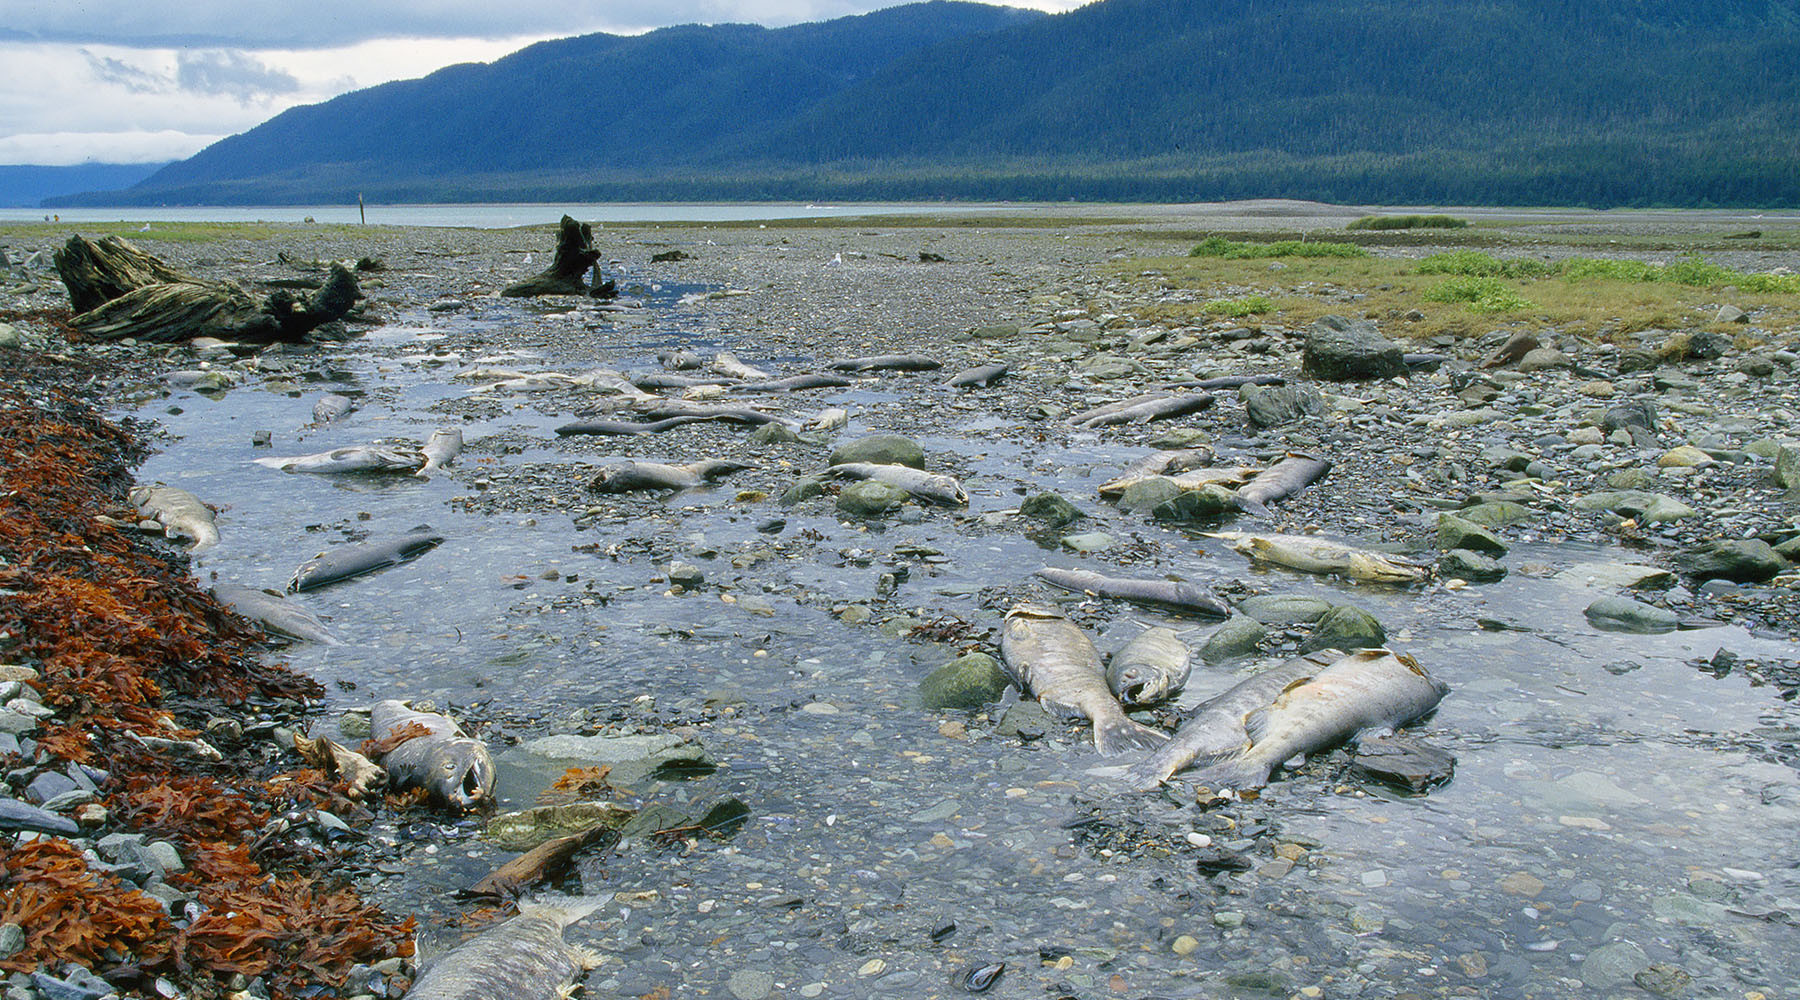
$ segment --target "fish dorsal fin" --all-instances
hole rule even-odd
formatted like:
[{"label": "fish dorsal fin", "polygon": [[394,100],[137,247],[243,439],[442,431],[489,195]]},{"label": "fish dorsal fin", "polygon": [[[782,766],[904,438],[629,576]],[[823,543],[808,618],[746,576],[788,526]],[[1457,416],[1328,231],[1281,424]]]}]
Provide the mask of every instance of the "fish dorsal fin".
[{"label": "fish dorsal fin", "polygon": [[1275,710],[1282,707],[1291,693],[1308,684],[1314,679],[1314,674],[1292,680],[1273,698],[1269,704],[1251,711],[1244,716],[1243,723],[1246,735],[1251,745],[1255,745],[1261,741],[1272,721]]}]

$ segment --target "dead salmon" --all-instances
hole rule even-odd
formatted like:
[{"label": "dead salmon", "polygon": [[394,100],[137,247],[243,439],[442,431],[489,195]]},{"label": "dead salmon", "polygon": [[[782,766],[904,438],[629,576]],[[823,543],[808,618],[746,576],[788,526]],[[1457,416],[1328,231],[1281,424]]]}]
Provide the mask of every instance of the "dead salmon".
[{"label": "dead salmon", "polygon": [[1134,461],[1114,478],[1098,487],[1098,494],[1104,498],[1112,498],[1122,495],[1129,486],[1147,479],[1174,474],[1209,465],[1215,460],[1215,451],[1209,445],[1196,448],[1158,451]]},{"label": "dead salmon", "polygon": [[392,739],[410,726],[423,727],[425,734],[409,738],[381,757],[379,763],[387,771],[395,789],[423,788],[435,804],[462,812],[491,803],[496,779],[495,768],[485,745],[469,736],[447,715],[412,710],[398,700],[376,702],[371,711],[371,732],[373,740]]},{"label": "dead salmon", "polygon": [[562,935],[565,927],[586,917],[600,907],[599,899],[568,899],[554,904],[521,902],[520,914],[483,932],[427,962],[406,996],[418,1000],[568,1000],[576,980],[600,962],[595,954],[566,944]]},{"label": "dead salmon", "polygon": [[1020,690],[1035,698],[1046,708],[1064,715],[1086,717],[1093,722],[1095,746],[1101,754],[1111,756],[1128,750],[1153,748],[1166,740],[1167,735],[1131,721],[1108,689],[1098,650],[1084,632],[1054,609],[1042,605],[1019,604],[1006,615],[1002,633],[1002,650],[1005,667]]},{"label": "dead salmon", "polygon": [[165,537],[190,539],[189,553],[199,553],[219,543],[220,536],[212,510],[190,492],[174,487],[155,485],[135,487],[129,494],[130,501],[143,516],[151,518],[163,526]]},{"label": "dead salmon", "polygon": [[1293,496],[1328,473],[1331,468],[1331,461],[1306,454],[1292,453],[1265,469],[1235,491],[1234,500],[1239,507],[1249,513],[1264,516],[1268,515],[1267,504]]},{"label": "dead salmon", "polygon": [[1369,649],[1347,654],[1310,677],[1292,682],[1269,703],[1246,714],[1244,724],[1249,746],[1201,770],[1194,780],[1215,788],[1254,789],[1267,784],[1271,772],[1289,760],[1356,739],[1362,734],[1392,731],[1431,712],[1450,689],[1427,674],[1412,657],[1385,649]]},{"label": "dead salmon", "polygon": [[1357,548],[1321,537],[1302,535],[1256,535],[1234,532],[1209,534],[1226,541],[1230,547],[1255,561],[1311,573],[1342,576],[1363,581],[1402,584],[1422,582],[1429,577],[1429,568],[1400,560],[1384,554]]},{"label": "dead salmon", "polygon": [[1123,705],[1145,705],[1157,703],[1171,697],[1184,686],[1191,672],[1192,651],[1173,629],[1156,625],[1146,629],[1113,654],[1108,661],[1106,675],[1108,687]]}]

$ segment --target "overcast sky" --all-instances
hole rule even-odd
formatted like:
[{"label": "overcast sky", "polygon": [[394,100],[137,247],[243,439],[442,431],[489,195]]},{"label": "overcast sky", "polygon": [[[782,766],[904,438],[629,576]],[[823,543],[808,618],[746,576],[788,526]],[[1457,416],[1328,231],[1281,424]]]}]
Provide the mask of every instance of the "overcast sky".
[{"label": "overcast sky", "polygon": [[[280,0],[5,0],[0,25],[0,165],[153,162],[186,157],[222,137],[241,132],[290,107],[388,81],[416,77],[453,63],[491,60],[538,40],[597,32],[636,33],[672,24],[746,22],[775,26],[833,18],[898,5],[890,0],[514,0]],[[1005,0],[1010,5],[1059,13],[1089,0]]]}]

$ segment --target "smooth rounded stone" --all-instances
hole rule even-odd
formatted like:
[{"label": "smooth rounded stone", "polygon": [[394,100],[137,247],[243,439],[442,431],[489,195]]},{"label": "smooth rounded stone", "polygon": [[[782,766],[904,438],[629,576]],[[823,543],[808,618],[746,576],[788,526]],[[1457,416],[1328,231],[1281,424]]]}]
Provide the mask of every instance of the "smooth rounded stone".
[{"label": "smooth rounded stone", "polygon": [[1302,653],[1331,648],[1346,650],[1353,650],[1381,647],[1386,641],[1387,637],[1384,629],[1375,617],[1362,609],[1347,604],[1333,607],[1319,619],[1299,648]]},{"label": "smooth rounded stone", "polygon": [[0,348],[6,348],[19,349],[22,345],[22,336],[16,328],[8,324],[0,323]]},{"label": "smooth rounded stone", "polygon": [[807,476],[800,479],[785,491],[779,499],[779,503],[785,506],[793,506],[799,503],[822,496],[824,492],[824,483],[819,477]]},{"label": "smooth rounded stone", "polygon": [[1783,445],[1778,450],[1771,475],[1774,485],[1792,492],[1800,493],[1800,446]]},{"label": "smooth rounded stone", "polygon": [[1771,358],[1761,355],[1747,355],[1737,360],[1734,366],[1734,371],[1756,378],[1767,378],[1773,375],[1775,370],[1775,363]]},{"label": "smooth rounded stone", "polygon": [[1659,468],[1695,468],[1716,464],[1716,460],[1702,450],[1691,445],[1681,445],[1667,451],[1656,460]]},{"label": "smooth rounded stone", "polygon": [[1640,988],[1654,995],[1672,998],[1686,995],[1693,978],[1682,968],[1666,963],[1653,963],[1633,975],[1633,982]]},{"label": "smooth rounded stone", "polygon": [[1634,427],[1650,430],[1654,430],[1657,417],[1655,403],[1642,399],[1634,399],[1616,403],[1608,407],[1604,412],[1601,419],[1601,429],[1608,432]]},{"label": "smooth rounded stone", "polygon": [[25,944],[25,937],[23,929],[19,924],[10,922],[0,925],[0,962],[9,959],[23,949]]},{"label": "smooth rounded stone", "polygon": [[876,518],[902,507],[910,495],[905,490],[874,480],[863,480],[845,486],[838,497],[836,505],[838,510],[855,517]]},{"label": "smooth rounded stone", "polygon": [[1037,701],[1019,701],[1008,707],[995,727],[998,736],[1016,736],[1026,740],[1042,738],[1049,730],[1050,722],[1048,714]]},{"label": "smooth rounded stone", "polygon": [[1583,426],[1568,435],[1567,442],[1578,446],[1589,445],[1600,445],[1605,441],[1604,434],[1598,427],[1590,426]]},{"label": "smooth rounded stone", "polygon": [[1772,461],[1778,457],[1782,446],[1780,442],[1772,438],[1760,438],[1747,444],[1744,449],[1746,453],[1755,457]]},{"label": "smooth rounded stone", "polygon": [[1641,524],[1650,525],[1673,522],[1697,517],[1698,513],[1694,508],[1681,501],[1663,494],[1654,494],[1638,518]]},{"label": "smooth rounded stone", "polygon": [[1288,385],[1267,387],[1247,384],[1238,388],[1238,394],[1251,425],[1262,428],[1285,425],[1322,412],[1322,402],[1318,393],[1303,386]]},{"label": "smooth rounded stone", "polygon": [[1238,609],[1242,614],[1263,625],[1282,626],[1317,622],[1324,618],[1333,608],[1330,602],[1316,598],[1292,595],[1256,595],[1239,601]]},{"label": "smooth rounded stone", "polygon": [[77,783],[66,775],[52,771],[47,771],[34,778],[26,788],[26,795],[29,800],[40,805],[59,796],[79,789]]},{"label": "smooth rounded stone", "polygon": [[1118,543],[1112,535],[1102,532],[1088,532],[1062,536],[1061,545],[1065,548],[1081,554],[1089,554],[1108,550]]},{"label": "smooth rounded stone", "polygon": [[1553,347],[1541,346],[1530,351],[1521,358],[1516,367],[1519,372],[1533,372],[1556,369],[1565,369],[1571,367],[1573,361],[1565,353]]},{"label": "smooth rounded stone", "polygon": [[1800,534],[1796,536],[1773,546],[1774,550],[1784,558],[1791,562],[1800,559]]},{"label": "smooth rounded stone", "polygon": [[1505,555],[1508,550],[1506,545],[1486,527],[1452,513],[1440,513],[1437,524],[1437,539],[1439,548],[1445,550],[1461,549],[1496,556]]},{"label": "smooth rounded stone", "polygon": [[1171,478],[1164,476],[1155,476],[1130,484],[1123,492],[1116,503],[1119,509],[1128,513],[1143,515],[1180,495],[1185,490]]},{"label": "smooth rounded stone", "polygon": [[1043,521],[1055,528],[1060,528],[1088,516],[1070,502],[1056,494],[1047,492],[1034,495],[1021,503],[1020,508],[1021,515]]},{"label": "smooth rounded stone", "polygon": [[691,590],[701,585],[704,581],[704,573],[699,568],[687,563],[672,563],[665,574],[669,582]]},{"label": "smooth rounded stone", "polygon": [[1494,468],[1512,472],[1521,472],[1533,459],[1532,455],[1507,445],[1494,445],[1486,448],[1481,452],[1481,459]]},{"label": "smooth rounded stone", "polygon": [[1632,942],[1619,941],[1603,945],[1589,952],[1580,966],[1580,977],[1585,986],[1595,989],[1607,989],[1631,982],[1636,974],[1648,966],[1649,958],[1642,948]]},{"label": "smooth rounded stone", "polygon": [[1583,611],[1590,624],[1606,630],[1649,634],[1670,631],[1678,628],[1679,618],[1674,612],[1622,596],[1607,596],[1594,601]]},{"label": "smooth rounded stone", "polygon": [[1503,500],[1485,502],[1466,507],[1457,512],[1457,516],[1466,521],[1485,528],[1494,528],[1535,519],[1538,515],[1530,509],[1518,503]]},{"label": "smooth rounded stone", "polygon": [[1251,617],[1236,616],[1229,619],[1211,634],[1199,652],[1204,663],[1215,664],[1251,654],[1269,634],[1267,629]]},{"label": "smooth rounded stone", "polygon": [[1675,575],[1667,570],[1656,566],[1622,563],[1591,562],[1572,565],[1556,575],[1560,578],[1581,581],[1591,586],[1607,589],[1667,589],[1677,582]]},{"label": "smooth rounded stone", "polygon": [[1738,306],[1728,303],[1720,306],[1715,315],[1714,322],[1722,324],[1727,323],[1748,323],[1750,318],[1748,313]]},{"label": "smooth rounded stone", "polygon": [[1243,926],[1245,919],[1243,912],[1224,910],[1215,912],[1212,918],[1215,925],[1223,929],[1233,929]]},{"label": "smooth rounded stone", "polygon": [[924,451],[918,443],[909,438],[898,435],[873,435],[842,444],[831,453],[827,464],[834,465],[853,463],[896,464],[923,469],[925,462]]},{"label": "smooth rounded stone", "polygon": [[1143,366],[1137,362],[1114,355],[1099,354],[1084,360],[1076,365],[1076,370],[1090,378],[1102,381],[1121,379],[1143,371]]},{"label": "smooth rounded stone", "polygon": [[838,620],[851,625],[862,625],[871,620],[873,613],[867,606],[860,604],[850,604],[837,613]]},{"label": "smooth rounded stone", "polygon": [[1763,582],[1786,570],[1789,563],[1767,543],[1758,539],[1714,541],[1675,556],[1676,567],[1682,572],[1699,580],[1724,579],[1736,582]]},{"label": "smooth rounded stone", "polygon": [[1178,522],[1189,522],[1215,519],[1237,509],[1233,493],[1224,487],[1214,484],[1209,484],[1198,489],[1183,490],[1175,496],[1152,508],[1151,515],[1155,520]]},{"label": "smooth rounded stone", "polygon": [[1193,936],[1184,934],[1177,937],[1171,944],[1171,950],[1175,955],[1184,957],[1191,954],[1199,948],[1199,941]]},{"label": "smooth rounded stone", "polygon": [[1473,583],[1489,583],[1499,581],[1507,575],[1507,569],[1499,561],[1480,553],[1462,549],[1452,549],[1441,557],[1438,568],[1440,576],[1447,579],[1459,579]]},{"label": "smooth rounded stone", "polygon": [[986,653],[971,652],[938,668],[924,678],[918,687],[922,707],[928,710],[957,709],[973,710],[998,700],[1010,684],[1009,678],[998,662]]},{"label": "smooth rounded stone", "polygon": [[1308,328],[1302,352],[1301,373],[1303,377],[1332,381],[1366,380],[1403,376],[1408,373],[1402,348],[1382,335],[1373,321],[1348,319],[1338,315],[1328,315],[1316,321]]},{"label": "smooth rounded stone", "polygon": [[1720,903],[1700,899],[1688,893],[1677,892],[1659,896],[1652,900],[1652,912],[1655,917],[1676,923],[1697,926],[1708,926],[1723,922],[1728,916],[1727,907]]},{"label": "smooth rounded stone", "polygon": [[762,425],[748,435],[747,440],[754,445],[766,445],[792,443],[802,440],[796,432],[784,424],[773,422]]},{"label": "smooth rounded stone", "polygon": [[758,1000],[769,995],[774,987],[774,977],[766,971],[751,969],[738,969],[731,974],[727,982],[727,988],[736,1000]]}]

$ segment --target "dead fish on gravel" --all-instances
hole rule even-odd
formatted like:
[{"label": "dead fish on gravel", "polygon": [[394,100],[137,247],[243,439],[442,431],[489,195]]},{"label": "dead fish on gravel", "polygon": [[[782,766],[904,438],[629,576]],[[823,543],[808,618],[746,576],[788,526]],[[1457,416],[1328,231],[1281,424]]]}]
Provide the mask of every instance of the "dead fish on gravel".
[{"label": "dead fish on gravel", "polygon": [[819,412],[810,420],[806,422],[805,429],[812,431],[828,432],[847,426],[849,419],[849,415],[847,411],[841,408],[828,408]]},{"label": "dead fish on gravel", "polygon": [[1005,363],[996,363],[969,368],[954,374],[941,383],[946,388],[988,387],[1010,372],[1010,365]]},{"label": "dead fish on gravel", "polygon": [[1328,473],[1332,466],[1330,461],[1310,455],[1292,453],[1260,472],[1247,483],[1235,491],[1234,500],[1242,510],[1262,516],[1268,515],[1267,504],[1293,496]]},{"label": "dead fish on gravel", "polygon": [[309,610],[275,592],[221,582],[212,587],[213,596],[239,614],[259,624],[267,631],[298,640],[317,642],[324,645],[343,645],[330,631],[324,622]]},{"label": "dead fish on gravel", "polygon": [[560,436],[583,435],[604,435],[625,436],[657,433],[684,425],[718,419],[699,415],[684,415],[649,421],[626,421],[599,419],[578,421],[555,428],[555,433]]},{"label": "dead fish on gravel", "polygon": [[1123,776],[1133,790],[1153,789],[1190,764],[1244,751],[1250,744],[1244,721],[1247,715],[1272,703],[1288,686],[1317,674],[1345,654],[1332,648],[1308,654],[1258,672],[1198,705],[1179,726],[1170,741],[1141,761],[1126,769]]},{"label": "dead fish on gravel", "polygon": [[1133,484],[1152,478],[1165,476],[1211,465],[1217,455],[1209,445],[1194,448],[1158,451],[1132,462],[1113,479],[1098,486],[1098,494],[1104,498],[1114,498],[1121,495]]},{"label": "dead fish on gravel", "polygon": [[1133,749],[1152,749],[1166,740],[1167,735],[1131,721],[1108,688],[1098,652],[1084,632],[1051,607],[1021,603],[1009,612],[1004,621],[1001,645],[1005,667],[1019,689],[1037,699],[1044,708],[1067,715],[1086,717],[1093,722],[1096,751],[1109,757]]},{"label": "dead fish on gravel", "polygon": [[576,980],[600,963],[599,955],[568,945],[563,938],[564,928],[588,916],[603,904],[598,898],[519,903],[520,914],[489,929],[425,963],[420,974],[405,996],[413,1000],[569,1000]]},{"label": "dead fish on gravel", "polygon": [[348,397],[330,392],[315,402],[313,409],[313,424],[319,425],[327,424],[346,416],[357,409],[356,403]]},{"label": "dead fish on gravel", "polygon": [[799,426],[798,422],[791,418],[746,407],[720,406],[708,406],[676,401],[655,400],[654,402],[636,407],[633,411],[646,420],[659,420],[668,418],[693,416],[706,420],[714,420],[751,425],[779,423],[792,427]]},{"label": "dead fish on gravel", "polygon": [[709,364],[710,369],[718,374],[745,381],[754,381],[767,380],[773,377],[772,373],[746,364],[737,358],[733,353],[721,351],[716,354]]},{"label": "dead fish on gravel", "polygon": [[968,497],[956,479],[947,475],[935,474],[906,466],[874,463],[842,463],[828,467],[827,473],[835,477],[862,480],[873,480],[905,491],[916,498],[947,506],[968,506]]},{"label": "dead fish on gravel", "polygon": [[1206,616],[1224,618],[1231,614],[1230,606],[1203,585],[1170,580],[1117,578],[1086,570],[1045,567],[1035,572],[1038,577],[1060,588],[1106,598],[1153,604]]},{"label": "dead fish on gravel", "polygon": [[1159,625],[1145,629],[1110,657],[1105,675],[1109,688],[1123,705],[1132,706],[1153,704],[1167,699],[1179,691],[1186,683],[1191,671],[1192,651],[1174,630]]},{"label": "dead fish on gravel", "polygon": [[732,391],[752,393],[776,393],[821,388],[840,388],[854,385],[856,381],[842,376],[823,373],[807,373],[766,381],[741,383],[731,387]]},{"label": "dead fish on gravel", "polygon": [[837,362],[829,366],[832,370],[859,372],[883,370],[904,371],[920,371],[933,370],[943,367],[941,362],[923,355],[911,354],[890,354],[855,358]]},{"label": "dead fish on gravel", "polygon": [[691,370],[703,368],[705,362],[698,354],[690,350],[684,349],[665,349],[657,352],[657,360],[667,369],[674,371]]},{"label": "dead fish on gravel", "polygon": [[1247,713],[1243,723],[1250,744],[1239,752],[1204,768],[1194,779],[1213,788],[1252,789],[1267,785],[1271,771],[1295,757],[1311,754],[1370,733],[1386,733],[1431,713],[1450,689],[1427,674],[1412,657],[1383,649],[1369,649],[1347,654],[1311,677],[1290,683],[1269,704]]},{"label": "dead fish on gravel", "polygon": [[416,724],[427,732],[408,738],[380,757],[377,762],[387,771],[394,789],[424,788],[434,804],[463,812],[490,802],[495,784],[495,769],[487,748],[479,741],[467,736],[447,715],[410,710],[402,701],[389,699],[376,703],[371,709],[371,739],[377,743],[395,738],[404,730]]},{"label": "dead fish on gravel", "polygon": [[1194,413],[1206,409],[1213,404],[1215,397],[1209,392],[1179,395],[1151,394],[1077,413],[1067,420],[1071,425],[1082,428],[1092,428],[1127,423],[1141,423]]},{"label": "dead fish on gravel", "polygon": [[441,469],[459,455],[463,448],[463,433],[458,427],[436,430],[421,450],[425,461],[414,475],[419,478],[428,478],[432,472]]},{"label": "dead fish on gravel", "polygon": [[165,537],[190,539],[187,552],[197,553],[215,546],[220,539],[213,511],[190,492],[174,487],[156,485],[134,487],[129,495],[129,500],[142,516],[153,519],[163,526]]},{"label": "dead fish on gravel", "polygon": [[256,464],[290,473],[323,474],[342,474],[362,472],[399,471],[415,472],[427,462],[424,453],[417,449],[396,447],[362,445],[335,449],[326,452],[303,456],[256,458]]},{"label": "dead fish on gravel", "polygon": [[680,388],[684,389],[700,386],[729,385],[734,380],[724,377],[707,377],[687,376],[670,373],[652,373],[632,376],[629,380],[634,386],[642,390]]},{"label": "dead fish on gravel", "polygon": [[431,550],[444,541],[444,537],[427,526],[422,525],[404,534],[392,538],[348,544],[321,553],[298,568],[286,588],[289,593],[307,591],[407,562]]},{"label": "dead fish on gravel", "polygon": [[1305,572],[1341,576],[1362,581],[1402,584],[1422,582],[1429,577],[1429,567],[1402,561],[1381,553],[1356,548],[1320,537],[1299,535],[1252,535],[1238,532],[1208,533],[1208,537],[1223,539],[1233,549],[1256,561]]},{"label": "dead fish on gravel", "polygon": [[709,483],[724,476],[754,467],[744,463],[722,460],[705,460],[681,465],[634,461],[629,461],[603,467],[589,484],[589,490],[605,493],[619,493],[648,490],[683,490]]}]

